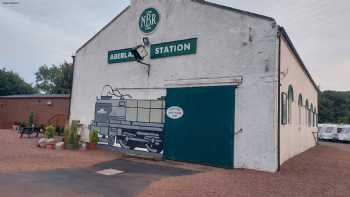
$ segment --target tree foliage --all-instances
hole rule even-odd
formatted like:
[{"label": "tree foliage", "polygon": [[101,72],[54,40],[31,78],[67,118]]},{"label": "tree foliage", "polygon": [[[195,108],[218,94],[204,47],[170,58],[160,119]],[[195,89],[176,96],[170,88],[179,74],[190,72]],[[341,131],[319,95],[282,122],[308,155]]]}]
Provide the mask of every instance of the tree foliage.
[{"label": "tree foliage", "polygon": [[350,124],[350,92],[325,91],[320,94],[320,98],[319,99],[320,105],[319,122],[322,123],[337,123]]},{"label": "tree foliage", "polygon": [[41,66],[38,71],[38,72],[35,73],[36,77],[36,87],[41,91],[47,94],[70,94],[72,86],[73,76],[73,65],[66,62],[58,66],[53,65],[50,67],[46,65]]},{"label": "tree foliage", "polygon": [[32,94],[37,92],[31,85],[27,83],[16,73],[12,71],[8,71],[4,68],[0,70],[0,96],[14,95],[21,94]]}]

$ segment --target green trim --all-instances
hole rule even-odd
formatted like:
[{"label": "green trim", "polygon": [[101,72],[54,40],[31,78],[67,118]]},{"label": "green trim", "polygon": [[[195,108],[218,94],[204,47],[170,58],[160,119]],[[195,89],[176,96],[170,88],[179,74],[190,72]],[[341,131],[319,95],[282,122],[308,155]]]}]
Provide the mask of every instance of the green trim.
[{"label": "green trim", "polygon": [[197,38],[190,38],[192,39],[181,40],[169,42],[155,44],[151,45],[151,59],[154,59],[167,57],[178,56],[194,54],[197,52]]},{"label": "green trim", "polygon": [[108,52],[108,64],[120,63],[125,62],[134,61],[136,60],[134,56],[131,53],[132,48],[126,48],[128,49],[123,49],[111,51]]},{"label": "green trim", "polygon": [[288,99],[292,99],[290,100],[294,102],[294,90],[292,85],[289,85],[288,90]]},{"label": "green trim", "polygon": [[302,94],[299,94],[298,104],[299,106],[303,106],[303,99]]},{"label": "green trim", "polygon": [[154,32],[158,25],[160,21],[160,15],[157,9],[153,8],[147,8],[147,9],[143,11],[143,12],[139,18],[139,27],[141,31],[147,34]]}]

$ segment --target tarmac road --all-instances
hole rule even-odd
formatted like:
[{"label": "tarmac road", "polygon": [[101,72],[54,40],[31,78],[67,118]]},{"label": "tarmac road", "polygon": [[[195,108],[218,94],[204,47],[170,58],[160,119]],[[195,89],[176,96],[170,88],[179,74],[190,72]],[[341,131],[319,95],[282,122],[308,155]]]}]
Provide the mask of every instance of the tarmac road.
[{"label": "tarmac road", "polygon": [[[122,159],[120,159],[102,163],[92,167],[72,169],[66,169],[43,171],[34,172],[0,173],[0,196],[19,197],[65,197],[78,197],[82,196],[87,197],[122,197],[135,196],[153,182],[159,180],[164,177],[169,177],[193,174],[199,172],[193,170],[183,169],[155,164],[134,161]],[[108,176],[97,174],[96,171],[111,168],[125,172],[118,175]]]}]

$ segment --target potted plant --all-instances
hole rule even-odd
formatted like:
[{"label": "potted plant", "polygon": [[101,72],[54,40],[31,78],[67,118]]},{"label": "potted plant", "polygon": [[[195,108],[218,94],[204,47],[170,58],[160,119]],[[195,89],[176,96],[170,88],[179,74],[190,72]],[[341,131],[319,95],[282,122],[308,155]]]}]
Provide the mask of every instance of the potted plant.
[{"label": "potted plant", "polygon": [[66,126],[65,130],[64,131],[64,136],[65,148],[70,150],[74,150],[78,148],[79,146],[78,129],[78,124],[74,121],[72,121],[71,125]]},{"label": "potted plant", "polygon": [[55,141],[53,138],[54,138],[55,128],[56,127],[54,127],[51,125],[47,127],[46,130],[45,134],[48,140],[48,142],[46,146],[47,149],[54,149]]},{"label": "potted plant", "polygon": [[98,130],[96,129],[92,129],[90,132],[90,134],[89,139],[90,137],[89,149],[95,150],[97,146],[98,140],[99,142],[98,134]]}]

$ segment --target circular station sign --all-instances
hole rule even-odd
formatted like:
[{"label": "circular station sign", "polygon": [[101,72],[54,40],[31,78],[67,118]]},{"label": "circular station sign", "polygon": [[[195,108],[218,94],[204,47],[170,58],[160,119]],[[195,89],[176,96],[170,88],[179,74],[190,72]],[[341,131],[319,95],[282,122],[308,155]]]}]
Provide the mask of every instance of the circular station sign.
[{"label": "circular station sign", "polygon": [[160,22],[160,15],[157,9],[153,8],[149,8],[145,10],[144,10],[139,19],[139,27],[141,31],[147,34],[149,34],[153,32],[156,28],[157,27],[159,22]]},{"label": "circular station sign", "polygon": [[169,117],[171,119],[179,119],[183,117],[184,113],[183,109],[181,107],[175,106],[171,106],[173,107],[169,107],[166,112],[168,118]]}]

